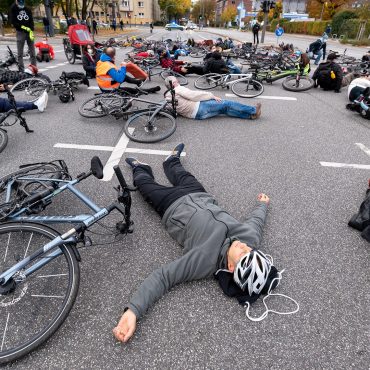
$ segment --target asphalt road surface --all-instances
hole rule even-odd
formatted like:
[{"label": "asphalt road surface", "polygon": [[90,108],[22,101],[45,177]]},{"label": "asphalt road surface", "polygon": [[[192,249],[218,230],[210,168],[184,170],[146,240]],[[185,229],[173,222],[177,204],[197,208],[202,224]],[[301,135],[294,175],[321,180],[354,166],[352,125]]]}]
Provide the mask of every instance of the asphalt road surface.
[{"label": "asphalt road surface", "polygon": [[[265,86],[265,93],[258,99],[245,99],[229,96],[230,91],[216,90],[217,95],[252,105],[262,102],[262,117],[255,121],[223,117],[200,121],[179,118],[176,132],[169,138],[157,144],[128,143],[119,162],[127,179],[131,182],[131,173],[124,163],[124,159],[138,149],[137,158],[151,164],[158,181],[167,184],[161,165],[166,155],[155,151],[170,151],[179,141],[186,144],[183,163],[218,200],[220,205],[240,220],[252,212],[258,193],[264,192],[270,196],[271,201],[261,249],[272,255],[277,269],[285,269],[282,282],[275,292],[289,295],[299,302],[300,310],[295,315],[282,316],[271,313],[261,323],[247,320],[243,307],[223,294],[216,281],[210,279],[183,284],[176,287],[152,307],[138,324],[136,334],[127,345],[117,344],[112,335],[112,331],[134,291],[152,270],[181,256],[181,249],[163,230],[159,218],[137,193],[133,194],[132,218],[135,222],[135,232],[113,244],[82,249],[81,278],[80,290],[75,306],[65,323],[49,341],[31,354],[8,367],[24,369],[368,369],[370,361],[369,346],[369,244],[354,230],[347,226],[348,220],[357,210],[364,197],[369,174],[370,123],[355,113],[346,110],[347,93],[345,88],[340,94],[314,89],[300,94],[282,90],[281,81]],[[16,169],[19,164],[64,158],[73,176],[88,169],[91,157],[98,154],[105,166],[112,155],[112,150],[123,136],[123,121],[110,118],[87,120],[78,114],[78,106],[97,91],[81,85],[74,101],[63,105],[55,95],[50,95],[47,110],[41,114],[36,111],[26,113],[28,125],[36,132],[28,134],[19,126],[9,128],[9,144],[0,157],[0,176]],[[100,205],[108,205],[115,199],[116,178],[104,182],[91,177],[79,187]],[[67,63],[60,40],[55,40],[56,61],[38,66],[54,80],[64,71],[82,71],[81,61],[73,65]],[[47,214],[71,214],[87,212],[73,196],[61,195],[47,210]],[[270,297],[268,305],[271,310],[288,311],[295,307],[284,298]],[[181,37],[216,38],[205,31],[182,32]],[[176,33],[155,29],[152,39],[173,38]],[[264,309],[261,299],[252,306],[251,315],[259,316]],[[112,238],[91,235],[95,243],[109,242]],[[105,225],[114,226],[119,217],[115,215],[104,220]],[[157,76],[150,85],[164,85]],[[159,93],[149,98],[159,102],[163,96]],[[128,51],[121,49],[118,53],[117,61]],[[194,77],[189,77],[189,87],[193,88]],[[1,44],[0,53],[5,53],[5,44]],[[89,149],[82,149],[82,145],[96,146]],[[61,226],[59,230],[67,230],[69,226]]]}]

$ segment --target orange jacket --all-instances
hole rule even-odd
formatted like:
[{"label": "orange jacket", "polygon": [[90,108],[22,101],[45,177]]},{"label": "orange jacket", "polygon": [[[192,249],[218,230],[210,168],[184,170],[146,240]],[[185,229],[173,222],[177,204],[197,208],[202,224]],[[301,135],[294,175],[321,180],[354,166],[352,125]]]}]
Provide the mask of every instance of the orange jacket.
[{"label": "orange jacket", "polygon": [[116,82],[112,83],[113,81],[112,77],[108,74],[108,71],[113,68],[118,71],[118,69],[115,64],[109,61],[104,61],[104,62],[99,60],[97,63],[96,68],[96,79],[99,87],[103,90],[113,90],[117,89],[120,85],[120,83]]}]

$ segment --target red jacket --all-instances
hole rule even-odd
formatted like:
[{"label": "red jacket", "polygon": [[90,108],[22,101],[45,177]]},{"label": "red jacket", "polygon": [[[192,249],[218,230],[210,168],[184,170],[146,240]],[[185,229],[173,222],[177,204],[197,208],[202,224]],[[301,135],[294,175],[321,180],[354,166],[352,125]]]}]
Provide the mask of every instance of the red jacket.
[{"label": "red jacket", "polygon": [[40,54],[40,49],[47,49],[49,50],[49,54],[52,60],[55,56],[54,50],[52,46],[43,42],[37,42],[39,43],[35,43],[35,48],[36,46],[39,50],[38,51]]},{"label": "red jacket", "polygon": [[176,61],[169,57],[168,57],[160,59],[160,63],[162,68],[169,68],[178,73],[182,73],[181,70],[181,65],[185,64],[184,63],[184,61],[180,61],[176,60]]}]

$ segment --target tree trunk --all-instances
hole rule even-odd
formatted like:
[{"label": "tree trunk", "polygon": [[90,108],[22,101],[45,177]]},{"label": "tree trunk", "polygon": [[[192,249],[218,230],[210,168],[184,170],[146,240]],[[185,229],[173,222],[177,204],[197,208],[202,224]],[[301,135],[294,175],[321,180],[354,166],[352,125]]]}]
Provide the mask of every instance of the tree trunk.
[{"label": "tree trunk", "polygon": [[77,19],[81,20],[80,19],[80,17],[78,4],[78,0],[75,0],[75,4],[76,12]]}]

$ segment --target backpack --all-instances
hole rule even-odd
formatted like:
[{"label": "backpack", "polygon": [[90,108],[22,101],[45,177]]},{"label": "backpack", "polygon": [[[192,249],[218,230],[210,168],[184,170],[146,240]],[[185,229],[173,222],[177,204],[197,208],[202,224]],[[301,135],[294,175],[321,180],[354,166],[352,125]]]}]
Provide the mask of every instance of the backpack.
[{"label": "backpack", "polygon": [[253,26],[252,30],[254,31],[252,32],[256,32],[255,33],[259,31],[260,30],[260,26],[259,23],[255,23]]}]

